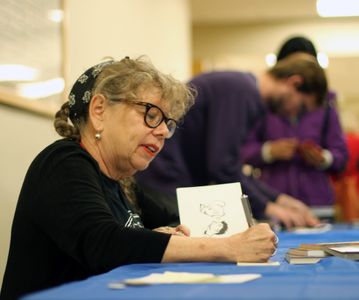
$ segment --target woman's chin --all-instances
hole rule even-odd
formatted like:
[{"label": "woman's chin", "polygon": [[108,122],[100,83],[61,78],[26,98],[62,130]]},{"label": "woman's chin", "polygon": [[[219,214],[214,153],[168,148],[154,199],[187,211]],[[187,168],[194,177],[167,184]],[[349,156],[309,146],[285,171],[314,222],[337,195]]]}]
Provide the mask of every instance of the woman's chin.
[{"label": "woman's chin", "polygon": [[146,169],[150,165],[150,161],[140,160],[142,161],[139,161],[133,164],[133,166],[135,170],[135,172],[142,171]]}]

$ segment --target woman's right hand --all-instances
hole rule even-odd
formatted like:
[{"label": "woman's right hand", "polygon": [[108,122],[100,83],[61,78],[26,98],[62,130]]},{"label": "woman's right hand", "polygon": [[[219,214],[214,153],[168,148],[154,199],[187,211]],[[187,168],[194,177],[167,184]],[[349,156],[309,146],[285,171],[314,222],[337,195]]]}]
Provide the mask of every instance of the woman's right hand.
[{"label": "woman's right hand", "polygon": [[241,262],[265,262],[275,253],[277,246],[277,237],[268,224],[262,223],[251,227],[245,231],[241,233],[233,235],[224,239],[230,256],[230,261]]}]

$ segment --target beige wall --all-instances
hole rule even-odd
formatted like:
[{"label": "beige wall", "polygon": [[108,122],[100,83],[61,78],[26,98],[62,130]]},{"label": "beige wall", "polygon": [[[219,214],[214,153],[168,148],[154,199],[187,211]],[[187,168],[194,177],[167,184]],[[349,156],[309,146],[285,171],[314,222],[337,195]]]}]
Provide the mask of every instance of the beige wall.
[{"label": "beige wall", "polygon": [[70,71],[69,78],[73,80],[88,66],[96,63],[105,56],[110,56],[120,59],[126,56],[135,57],[146,54],[159,69],[174,76],[179,79],[187,79],[190,75],[191,54],[190,17],[188,4],[186,0],[106,0],[67,0],[67,5],[71,22],[68,32],[69,43],[68,47]]},{"label": "beige wall", "polygon": [[359,18],[342,19],[338,18],[319,19],[307,19],[291,21],[281,21],[269,23],[255,23],[224,25],[194,25],[193,30],[193,56],[195,61],[201,62],[204,70],[221,69],[236,69],[247,70],[257,73],[262,72],[266,67],[264,56],[271,52],[276,53],[281,43],[291,35],[305,35],[315,43],[317,50],[325,52],[329,55],[329,66],[327,73],[331,87],[338,93],[341,115],[345,115],[344,121],[352,124],[359,116],[359,86],[357,82],[359,77]]},{"label": "beige wall", "polygon": [[17,199],[26,170],[37,153],[46,145],[55,139],[56,135],[53,129],[51,120],[11,108],[0,106],[0,128],[2,128],[1,138],[0,161],[1,170],[0,181],[0,189],[1,193],[0,204],[0,279],[2,283],[2,277],[5,266],[10,236],[10,228]]},{"label": "beige wall", "polygon": [[[112,56],[116,58],[121,58],[127,55],[134,57],[138,55],[147,54],[158,68],[183,80],[188,78],[190,71],[191,52],[190,45],[190,19],[187,0],[100,0],[65,0],[68,20],[67,34],[68,38],[67,50],[68,70],[66,77],[71,82],[88,66],[96,63],[105,56]],[[34,156],[46,145],[57,138],[52,126],[52,120],[3,106],[0,106],[0,129],[2,127],[0,164],[1,168],[0,183],[1,198],[0,203],[0,284],[1,284],[8,251],[11,223],[17,199],[25,173]]]}]

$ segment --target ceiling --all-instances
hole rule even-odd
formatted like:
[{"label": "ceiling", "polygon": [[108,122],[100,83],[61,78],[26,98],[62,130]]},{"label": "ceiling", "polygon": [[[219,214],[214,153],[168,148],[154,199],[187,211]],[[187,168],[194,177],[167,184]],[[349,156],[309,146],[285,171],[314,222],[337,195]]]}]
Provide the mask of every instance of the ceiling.
[{"label": "ceiling", "polygon": [[241,23],[250,23],[269,22],[294,19],[313,18],[320,18],[316,12],[316,0],[239,0],[190,0],[192,18],[193,24],[218,24]]}]

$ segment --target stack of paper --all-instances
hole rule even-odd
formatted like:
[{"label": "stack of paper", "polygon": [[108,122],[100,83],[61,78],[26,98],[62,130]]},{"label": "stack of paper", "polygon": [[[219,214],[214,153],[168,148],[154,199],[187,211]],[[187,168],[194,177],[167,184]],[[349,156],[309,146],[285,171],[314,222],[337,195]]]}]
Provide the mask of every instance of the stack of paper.
[{"label": "stack of paper", "polygon": [[183,284],[216,283],[242,283],[260,278],[262,276],[259,274],[237,274],[221,275],[217,275],[210,273],[202,273],[180,272],[172,272],[168,271],[163,273],[153,273],[144,277],[132,278],[119,282],[113,282],[108,285],[109,288],[122,288],[128,285],[142,285],[165,284]]}]

